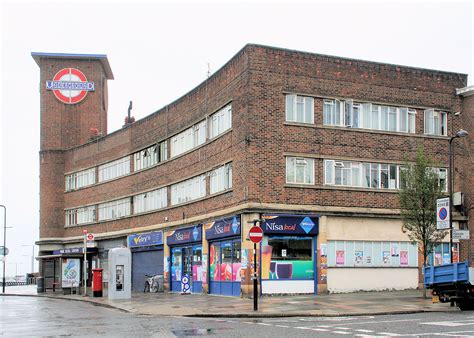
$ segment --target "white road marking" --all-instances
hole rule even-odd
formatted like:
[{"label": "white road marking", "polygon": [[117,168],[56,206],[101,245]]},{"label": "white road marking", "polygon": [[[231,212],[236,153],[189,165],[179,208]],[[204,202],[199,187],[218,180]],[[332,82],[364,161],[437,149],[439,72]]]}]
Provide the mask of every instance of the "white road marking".
[{"label": "white road marking", "polygon": [[389,323],[404,322],[408,322],[419,321],[423,319],[407,319],[405,320],[396,320],[378,321],[374,321],[358,322],[348,323],[344,323],[344,325],[353,325],[370,324]]},{"label": "white road marking", "polygon": [[[463,333],[474,333],[474,330],[470,330],[466,331],[461,331],[443,332],[432,332],[420,333],[408,334],[404,334],[404,336],[417,336],[415,337],[424,336],[443,336],[452,335],[459,336],[459,334]],[[472,334],[471,335],[468,336],[472,336]]]},{"label": "white road marking", "polygon": [[254,324],[254,322],[244,321],[241,323],[250,324]]},{"label": "white road marking", "polygon": [[305,327],[294,327],[297,329],[310,330],[313,328]]},{"label": "white road marking", "polygon": [[289,326],[283,325],[274,325],[277,327],[285,328],[289,328]]},{"label": "white road marking", "polygon": [[351,332],[343,331],[332,331],[331,333],[343,334],[344,335],[351,334]]},{"label": "white road marking", "polygon": [[469,320],[467,321],[447,321],[441,322],[443,321],[435,322],[426,322],[420,323],[420,325],[441,326],[451,327],[464,326],[474,325],[474,320]]},{"label": "white road marking", "polygon": [[271,324],[265,323],[257,323],[257,324],[265,326],[271,326]]},{"label": "white road marking", "polygon": [[312,328],[313,331],[317,331],[324,332],[330,331],[328,329],[318,328]]},{"label": "white road marking", "polygon": [[334,329],[343,330],[351,330],[351,328],[341,327],[334,327]]},{"label": "white road marking", "polygon": [[379,332],[378,331],[377,336],[398,336],[401,334],[396,333],[384,332]]},{"label": "white road marking", "polygon": [[372,330],[358,329],[354,331],[366,333],[371,333],[375,331]]}]

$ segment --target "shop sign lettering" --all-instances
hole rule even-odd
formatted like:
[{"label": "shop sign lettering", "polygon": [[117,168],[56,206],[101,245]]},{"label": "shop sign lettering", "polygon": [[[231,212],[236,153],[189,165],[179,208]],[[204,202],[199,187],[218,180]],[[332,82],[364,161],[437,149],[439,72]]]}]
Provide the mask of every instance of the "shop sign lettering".
[{"label": "shop sign lettering", "polygon": [[310,235],[314,236],[318,234],[319,226],[319,217],[315,215],[308,216],[302,215],[264,215],[263,218],[264,220],[262,228],[265,233],[272,234],[276,234],[305,235]]},{"label": "shop sign lettering", "polygon": [[202,237],[202,226],[200,225],[196,225],[196,226],[188,228],[181,229],[175,230],[172,234],[167,237],[167,243],[168,245],[188,243],[192,242],[201,241]]},{"label": "shop sign lettering", "polygon": [[155,245],[159,245],[163,244],[163,235],[162,231],[157,231],[153,232],[139,234],[135,234],[128,236],[128,247],[138,247]]},{"label": "shop sign lettering", "polygon": [[240,219],[240,215],[226,218],[206,224],[205,226],[206,232],[206,239],[214,239],[240,235],[241,231]]}]

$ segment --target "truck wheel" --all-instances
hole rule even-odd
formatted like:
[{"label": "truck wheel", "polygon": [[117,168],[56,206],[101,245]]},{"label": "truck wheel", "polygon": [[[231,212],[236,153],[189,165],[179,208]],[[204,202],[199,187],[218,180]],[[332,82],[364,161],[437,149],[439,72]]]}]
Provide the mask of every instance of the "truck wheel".
[{"label": "truck wheel", "polygon": [[474,308],[474,303],[467,300],[466,300],[464,301],[457,302],[457,305],[461,311],[473,310]]}]

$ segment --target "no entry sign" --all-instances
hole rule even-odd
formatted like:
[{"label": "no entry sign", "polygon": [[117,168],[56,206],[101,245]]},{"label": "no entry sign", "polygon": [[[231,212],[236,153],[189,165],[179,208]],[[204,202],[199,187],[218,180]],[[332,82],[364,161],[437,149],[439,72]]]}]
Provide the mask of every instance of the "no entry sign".
[{"label": "no entry sign", "polygon": [[93,241],[94,239],[94,234],[90,233],[89,232],[86,236],[88,241]]},{"label": "no entry sign", "polygon": [[256,226],[253,226],[249,231],[249,238],[252,242],[256,244],[262,241],[263,235],[263,231],[260,227]]},{"label": "no entry sign", "polygon": [[57,72],[52,81],[46,81],[46,90],[52,90],[58,100],[66,104],[74,104],[78,103],[84,99],[88,91],[95,91],[95,86],[93,82],[88,82],[86,77],[80,70],[73,68],[65,68]]}]

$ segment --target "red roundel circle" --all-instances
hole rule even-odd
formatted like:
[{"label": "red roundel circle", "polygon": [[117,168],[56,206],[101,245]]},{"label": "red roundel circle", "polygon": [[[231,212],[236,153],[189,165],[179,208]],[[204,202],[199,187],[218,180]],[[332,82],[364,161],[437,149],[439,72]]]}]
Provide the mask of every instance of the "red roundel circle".
[{"label": "red roundel circle", "polygon": [[260,227],[256,226],[254,226],[250,228],[249,233],[249,238],[252,242],[256,244],[262,241],[263,237],[263,231]]},{"label": "red roundel circle", "polygon": [[[85,75],[79,70],[74,68],[65,68],[56,73],[52,81],[55,83],[63,82],[61,83],[82,83],[87,84],[87,79]],[[57,99],[62,102],[66,104],[74,104],[78,103],[84,99],[87,94],[87,90],[78,90],[69,88],[61,89],[56,89],[52,88],[53,92]]]}]

